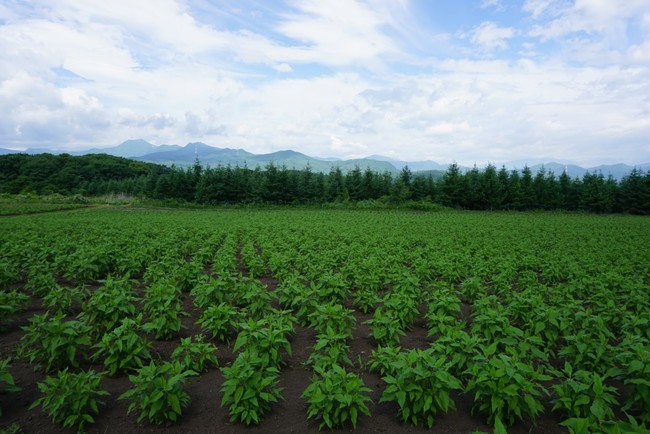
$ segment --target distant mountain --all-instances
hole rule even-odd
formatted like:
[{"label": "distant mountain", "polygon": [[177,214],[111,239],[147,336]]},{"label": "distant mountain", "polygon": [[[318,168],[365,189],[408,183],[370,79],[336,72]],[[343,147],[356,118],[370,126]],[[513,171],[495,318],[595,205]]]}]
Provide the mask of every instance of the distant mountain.
[{"label": "distant mountain", "polygon": [[157,152],[136,157],[136,160],[168,165],[187,166],[193,164],[197,157],[201,164],[213,167],[220,165],[245,166],[252,168],[258,167],[263,168],[272,162],[276,167],[284,166],[290,169],[302,170],[309,166],[313,172],[328,172],[333,167],[338,167],[344,172],[353,169],[357,164],[363,171],[368,167],[375,171],[381,172],[386,171],[393,173],[397,171],[390,163],[368,159],[344,160],[328,161],[316,158],[291,150],[283,150],[265,154],[253,154],[242,149],[220,148],[212,147],[202,143],[190,143],[186,146],[173,151]]},{"label": "distant mountain", "polygon": [[201,164],[213,166],[222,165],[243,165],[246,160],[255,155],[241,149],[219,148],[212,147],[202,142],[195,142],[171,151],[158,152],[142,155],[134,158],[141,161],[151,162],[168,165],[174,164],[178,166],[184,166],[191,165],[198,158]]},{"label": "distant mountain", "polygon": [[[589,172],[601,172],[605,176],[611,175],[614,179],[620,179],[629,174],[633,167],[623,164],[616,164],[614,165],[603,165],[599,166],[589,169]],[[647,171],[650,167],[650,163],[647,163],[636,166],[637,169]]]},{"label": "distant mountain", "polygon": [[392,159],[392,158],[379,155],[372,155],[365,158],[376,160],[379,161],[383,161],[391,163],[396,169],[401,170],[407,165],[412,172],[428,171],[432,170],[441,171],[446,171],[449,165],[445,164],[441,164],[437,162],[431,160],[417,161],[407,161]]},{"label": "distant mountain", "polygon": [[[0,155],[15,153],[37,154],[44,153],[56,154],[69,153],[75,155],[95,154],[100,153],[164,165],[189,166],[198,158],[202,165],[214,167],[227,165],[254,168],[259,167],[263,168],[271,163],[279,167],[284,166],[290,169],[302,170],[309,166],[312,171],[328,173],[333,167],[339,167],[344,173],[357,166],[363,170],[367,168],[377,172],[388,172],[394,174],[406,166],[415,174],[430,175],[436,178],[441,176],[447,169],[449,165],[430,160],[418,161],[405,161],[379,155],[372,155],[361,159],[343,160],[336,158],[312,157],[293,150],[283,150],[265,154],[254,154],[242,149],[222,148],[213,147],[201,142],[189,143],[185,146],[173,145],[154,145],[142,139],[126,141],[114,147],[94,148],[84,151],[68,151],[64,150],[32,148],[22,151],[0,148]],[[497,170],[503,166],[510,170],[521,170],[527,165],[535,175],[542,167],[558,176],[565,171],[573,178],[582,178],[586,172],[601,173],[605,176],[611,176],[619,180],[629,173],[634,167],[624,164],[603,165],[587,168],[569,162],[565,164],[537,159],[511,161],[497,165]],[[650,162],[634,166],[639,170],[650,171]],[[470,170],[470,167],[458,166],[462,171]]]},{"label": "distant mountain", "polygon": [[4,155],[18,153],[21,151],[19,151],[3,148],[0,148],[0,155]]},{"label": "distant mountain", "polygon": [[[582,167],[575,165],[570,164],[566,164],[566,165],[554,162],[549,162],[541,164],[535,164],[529,167],[534,176],[542,167],[548,172],[553,172],[556,176],[560,176],[565,170],[571,178],[579,177],[581,179],[588,170]],[[523,167],[519,167],[516,169],[523,169]]]},{"label": "distant mountain", "polygon": [[153,153],[170,152],[182,148],[177,145],[165,145],[157,146],[139,138],[138,140],[128,140],[115,147],[101,148],[93,148],[85,151],[75,152],[78,155],[104,153],[109,155],[118,156],[126,158],[131,158]]},{"label": "distant mountain", "polygon": [[[559,176],[566,171],[571,178],[582,178],[587,172],[592,173],[601,173],[606,177],[611,176],[615,179],[620,180],[631,172],[634,167],[622,163],[611,165],[602,165],[588,168],[584,168],[577,165],[573,165],[569,164],[565,165],[554,162],[549,162],[551,163],[537,164],[529,167],[535,175],[543,166],[547,172],[551,172],[558,176]],[[645,164],[636,166],[636,168],[642,170],[646,171],[650,164]]]},{"label": "distant mountain", "polygon": [[59,155],[65,153],[69,153],[68,151],[56,149],[42,148],[28,148],[24,151],[21,152],[32,155],[47,153],[54,155]]}]

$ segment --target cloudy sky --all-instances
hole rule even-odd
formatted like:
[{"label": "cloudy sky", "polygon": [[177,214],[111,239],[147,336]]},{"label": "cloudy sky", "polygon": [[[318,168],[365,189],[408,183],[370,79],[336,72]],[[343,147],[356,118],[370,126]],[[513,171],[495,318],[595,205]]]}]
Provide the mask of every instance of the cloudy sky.
[{"label": "cloudy sky", "polygon": [[243,148],[256,154],[291,148],[313,156],[349,158],[377,154],[408,160],[456,161],[462,164],[524,160],[532,162],[551,159],[590,165],[619,162],[632,164],[650,162],[650,2],[644,0],[241,0],[0,0],[0,148],[43,147],[73,149],[116,145],[127,139],[141,138],[156,144],[183,144],[198,140],[214,146]]}]

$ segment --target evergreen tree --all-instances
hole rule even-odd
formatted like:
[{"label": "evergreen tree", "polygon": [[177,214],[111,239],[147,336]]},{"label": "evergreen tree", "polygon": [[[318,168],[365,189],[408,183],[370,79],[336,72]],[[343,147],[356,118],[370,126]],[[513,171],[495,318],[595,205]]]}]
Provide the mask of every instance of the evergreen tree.
[{"label": "evergreen tree", "polygon": [[455,207],[461,206],[462,196],[463,191],[462,184],[462,177],[458,165],[454,162],[449,166],[442,179],[440,189],[441,197],[441,201],[443,205]]},{"label": "evergreen tree", "polygon": [[533,179],[531,169],[526,165],[522,171],[521,180],[522,207],[522,209],[528,210],[535,207],[535,194],[533,186]]},{"label": "evergreen tree", "polygon": [[503,199],[502,194],[502,190],[495,166],[489,163],[482,173],[481,182],[482,209],[488,209],[493,210],[498,209],[501,207]]},{"label": "evergreen tree", "polygon": [[364,197],[364,193],[363,176],[361,170],[358,165],[355,165],[353,169],[348,172],[345,178],[345,186],[348,190],[350,200],[356,201],[360,200]]},{"label": "evergreen tree", "polygon": [[343,174],[338,166],[335,166],[330,169],[328,180],[327,191],[327,200],[330,202],[341,200],[343,192],[344,186]]}]

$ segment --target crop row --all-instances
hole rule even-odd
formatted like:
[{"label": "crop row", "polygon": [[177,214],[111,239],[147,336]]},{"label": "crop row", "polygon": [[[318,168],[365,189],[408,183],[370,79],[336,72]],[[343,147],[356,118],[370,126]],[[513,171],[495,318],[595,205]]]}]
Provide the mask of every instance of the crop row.
[{"label": "crop row", "polygon": [[[547,406],[560,415],[562,425],[572,432],[645,432],[650,419],[650,283],[649,222],[642,218],[548,214],[398,213],[290,211],[257,211],[192,212],[91,210],[81,212],[3,220],[0,257],[1,321],[10,337],[26,306],[40,304],[42,312],[25,317],[18,342],[0,365],[0,387],[11,393],[24,385],[13,382],[9,358],[26,362],[47,376],[39,385],[41,395],[34,403],[62,425],[83,428],[94,422],[106,393],[99,386],[104,376],[128,376],[131,387],[120,394],[140,421],[156,424],[177,421],[191,400],[183,385],[218,365],[216,346],[228,346],[233,358],[222,364],[221,403],[234,423],[259,424],[283,396],[279,381],[292,355],[295,332],[305,329],[315,332],[310,353],[302,362],[312,373],[303,393],[308,415],[321,427],[356,426],[370,411],[372,389],[363,382],[364,373],[375,372],[383,381],[379,402],[392,402],[401,422],[432,427],[439,416],[454,408],[458,394],[471,395],[475,413],[500,432],[522,423],[534,425]],[[359,326],[367,327],[373,352],[362,356],[351,349]],[[417,327],[426,328],[427,344],[415,348],[403,346],[403,339]],[[180,340],[168,358],[156,357],[154,342]],[[182,339],[183,318],[190,316],[196,332]]]}]

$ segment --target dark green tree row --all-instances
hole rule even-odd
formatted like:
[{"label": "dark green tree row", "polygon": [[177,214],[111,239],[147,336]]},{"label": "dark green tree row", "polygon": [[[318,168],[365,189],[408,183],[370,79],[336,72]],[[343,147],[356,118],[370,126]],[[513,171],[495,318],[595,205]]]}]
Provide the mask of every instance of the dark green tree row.
[{"label": "dark green tree row", "polygon": [[581,178],[571,178],[566,172],[558,176],[542,168],[535,175],[527,166],[521,171],[514,170],[509,171],[502,167],[499,171],[492,164],[481,170],[474,168],[464,173],[454,164],[449,167],[439,184],[438,202],[448,206],[482,210],[497,210],[502,209],[525,210],[539,209],[554,210],[572,210],[602,213],[621,212],[640,214],[650,214],[650,174],[636,169],[618,182],[612,177],[606,177],[601,173],[587,173]]},{"label": "dark green tree row", "polygon": [[57,193],[95,196],[110,193],[121,193],[165,200],[171,199],[204,204],[268,203],[279,204],[300,204],[373,200],[395,203],[425,200],[452,207],[479,210],[572,210],[604,213],[615,212],[650,214],[650,174],[636,169],[619,181],[598,173],[587,173],[581,178],[572,178],[565,173],[558,176],[543,169],[534,173],[526,166],[522,171],[499,169],[492,165],[463,172],[455,163],[440,177],[414,174],[406,167],[396,176],[357,167],[346,173],[335,167],[328,173],[313,172],[310,168],[295,170],[268,164],[264,169],[224,166],[203,169],[198,161],[190,168],[167,167],[105,155],[69,156],[11,154],[0,157],[0,192],[9,193],[33,192],[39,194]]}]

